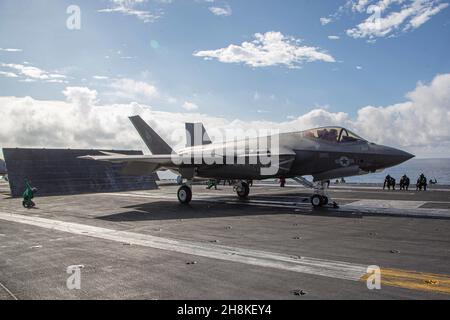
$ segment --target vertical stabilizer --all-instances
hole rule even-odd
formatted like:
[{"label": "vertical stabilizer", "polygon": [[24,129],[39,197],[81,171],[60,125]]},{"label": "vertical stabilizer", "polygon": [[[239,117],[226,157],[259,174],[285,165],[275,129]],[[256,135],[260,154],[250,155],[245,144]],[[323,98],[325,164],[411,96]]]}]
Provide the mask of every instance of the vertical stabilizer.
[{"label": "vertical stabilizer", "polygon": [[167,154],[172,154],[173,150],[140,116],[134,116],[129,118],[140,135],[144,142],[152,153],[152,154],[156,155]]},{"label": "vertical stabilizer", "polygon": [[202,123],[185,123],[186,133],[186,145],[187,147],[203,145],[211,144],[212,143]]}]

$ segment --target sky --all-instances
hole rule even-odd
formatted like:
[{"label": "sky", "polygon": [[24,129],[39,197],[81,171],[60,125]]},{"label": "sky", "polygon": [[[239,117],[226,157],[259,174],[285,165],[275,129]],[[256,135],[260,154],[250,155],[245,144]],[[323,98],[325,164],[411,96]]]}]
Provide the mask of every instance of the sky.
[{"label": "sky", "polygon": [[0,5],[0,147],[48,147],[138,149],[145,148],[126,117],[140,113],[171,145],[181,145],[179,136],[172,134],[188,121],[204,122],[206,128],[275,128],[284,131],[298,131],[322,125],[340,125],[348,127],[368,140],[404,149],[422,158],[450,156],[450,8],[447,0],[273,0],[102,0],[98,1],[30,0],[1,0]]}]

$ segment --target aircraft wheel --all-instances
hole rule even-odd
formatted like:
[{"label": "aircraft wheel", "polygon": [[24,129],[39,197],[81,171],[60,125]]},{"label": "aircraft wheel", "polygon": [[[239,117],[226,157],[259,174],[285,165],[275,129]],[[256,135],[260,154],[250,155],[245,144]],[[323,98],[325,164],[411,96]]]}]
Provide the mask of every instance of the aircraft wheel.
[{"label": "aircraft wheel", "polygon": [[313,195],[311,198],[311,204],[315,207],[320,207],[322,205],[322,201],[323,201],[321,196],[319,195]]},{"label": "aircraft wheel", "polygon": [[192,199],[192,192],[191,188],[185,185],[183,185],[178,189],[177,196],[180,203],[184,204],[188,204]]},{"label": "aircraft wheel", "polygon": [[324,196],[322,198],[322,205],[326,205],[330,202],[329,201],[328,197]]},{"label": "aircraft wheel", "polygon": [[249,195],[250,189],[248,183],[244,182],[241,182],[241,186],[238,186],[236,189],[237,194],[239,197],[240,198],[245,198]]},{"label": "aircraft wheel", "polygon": [[28,201],[24,201],[22,202],[23,206],[24,207],[28,209],[32,208],[36,205],[35,204],[33,201],[29,200]]}]

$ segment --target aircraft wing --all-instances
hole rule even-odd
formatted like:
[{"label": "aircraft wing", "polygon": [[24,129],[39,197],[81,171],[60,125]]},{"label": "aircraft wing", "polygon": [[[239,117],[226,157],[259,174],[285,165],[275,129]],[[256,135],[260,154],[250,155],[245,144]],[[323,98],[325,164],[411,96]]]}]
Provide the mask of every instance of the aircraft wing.
[{"label": "aircraft wing", "polygon": [[177,158],[177,155],[131,155],[113,154],[109,153],[106,155],[91,155],[81,156],[77,158],[91,160],[111,162],[112,163],[117,163],[138,162],[155,164],[164,165],[173,165],[172,159]]},{"label": "aircraft wing", "polygon": [[[148,175],[158,170],[162,170],[166,169],[171,170],[178,171],[180,167],[180,163],[187,159],[193,160],[197,157],[191,158],[183,158],[183,156],[175,154],[153,155],[125,155],[107,152],[101,152],[106,155],[91,155],[81,156],[77,158],[83,159],[109,162],[112,163],[124,163],[125,165],[122,171],[123,174],[130,175]],[[277,165],[279,173],[288,173],[295,158],[291,155],[281,155]],[[199,154],[198,159],[202,160],[208,163],[213,163],[218,158],[210,157],[203,157]],[[258,157],[257,155],[242,156],[248,161],[253,159],[254,163],[257,163]],[[219,158],[223,158],[220,155]],[[197,163],[194,160],[193,163]]]},{"label": "aircraft wing", "polygon": [[91,160],[102,161],[113,163],[125,163],[122,173],[126,175],[148,175],[160,169],[172,169],[178,167],[173,163],[173,159],[177,158],[177,155],[125,155],[113,153],[108,153],[105,155],[90,155],[78,157],[78,158]]}]

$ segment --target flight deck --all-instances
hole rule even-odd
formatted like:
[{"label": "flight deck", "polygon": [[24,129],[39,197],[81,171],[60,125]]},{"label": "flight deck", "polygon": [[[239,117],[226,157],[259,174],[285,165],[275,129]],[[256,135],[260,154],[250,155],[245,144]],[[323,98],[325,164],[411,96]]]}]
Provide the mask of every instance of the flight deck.
[{"label": "flight deck", "polygon": [[[10,197],[8,186],[3,180],[0,184],[0,299],[380,299],[450,299],[450,189],[437,186],[427,192],[382,190],[377,186],[332,185],[329,191],[333,199],[339,203],[339,208],[312,208],[308,197],[310,191],[295,184],[284,188],[268,183],[254,184],[247,200],[238,199],[230,186],[218,186],[218,190],[206,190],[205,185],[194,185],[193,201],[188,205],[179,204],[176,194],[177,186],[161,186],[158,190],[38,197],[35,209],[22,208],[21,199]],[[370,266],[378,266],[381,271],[381,289],[368,290],[366,268]],[[68,288],[69,266],[78,266],[80,271],[80,289]]]}]

